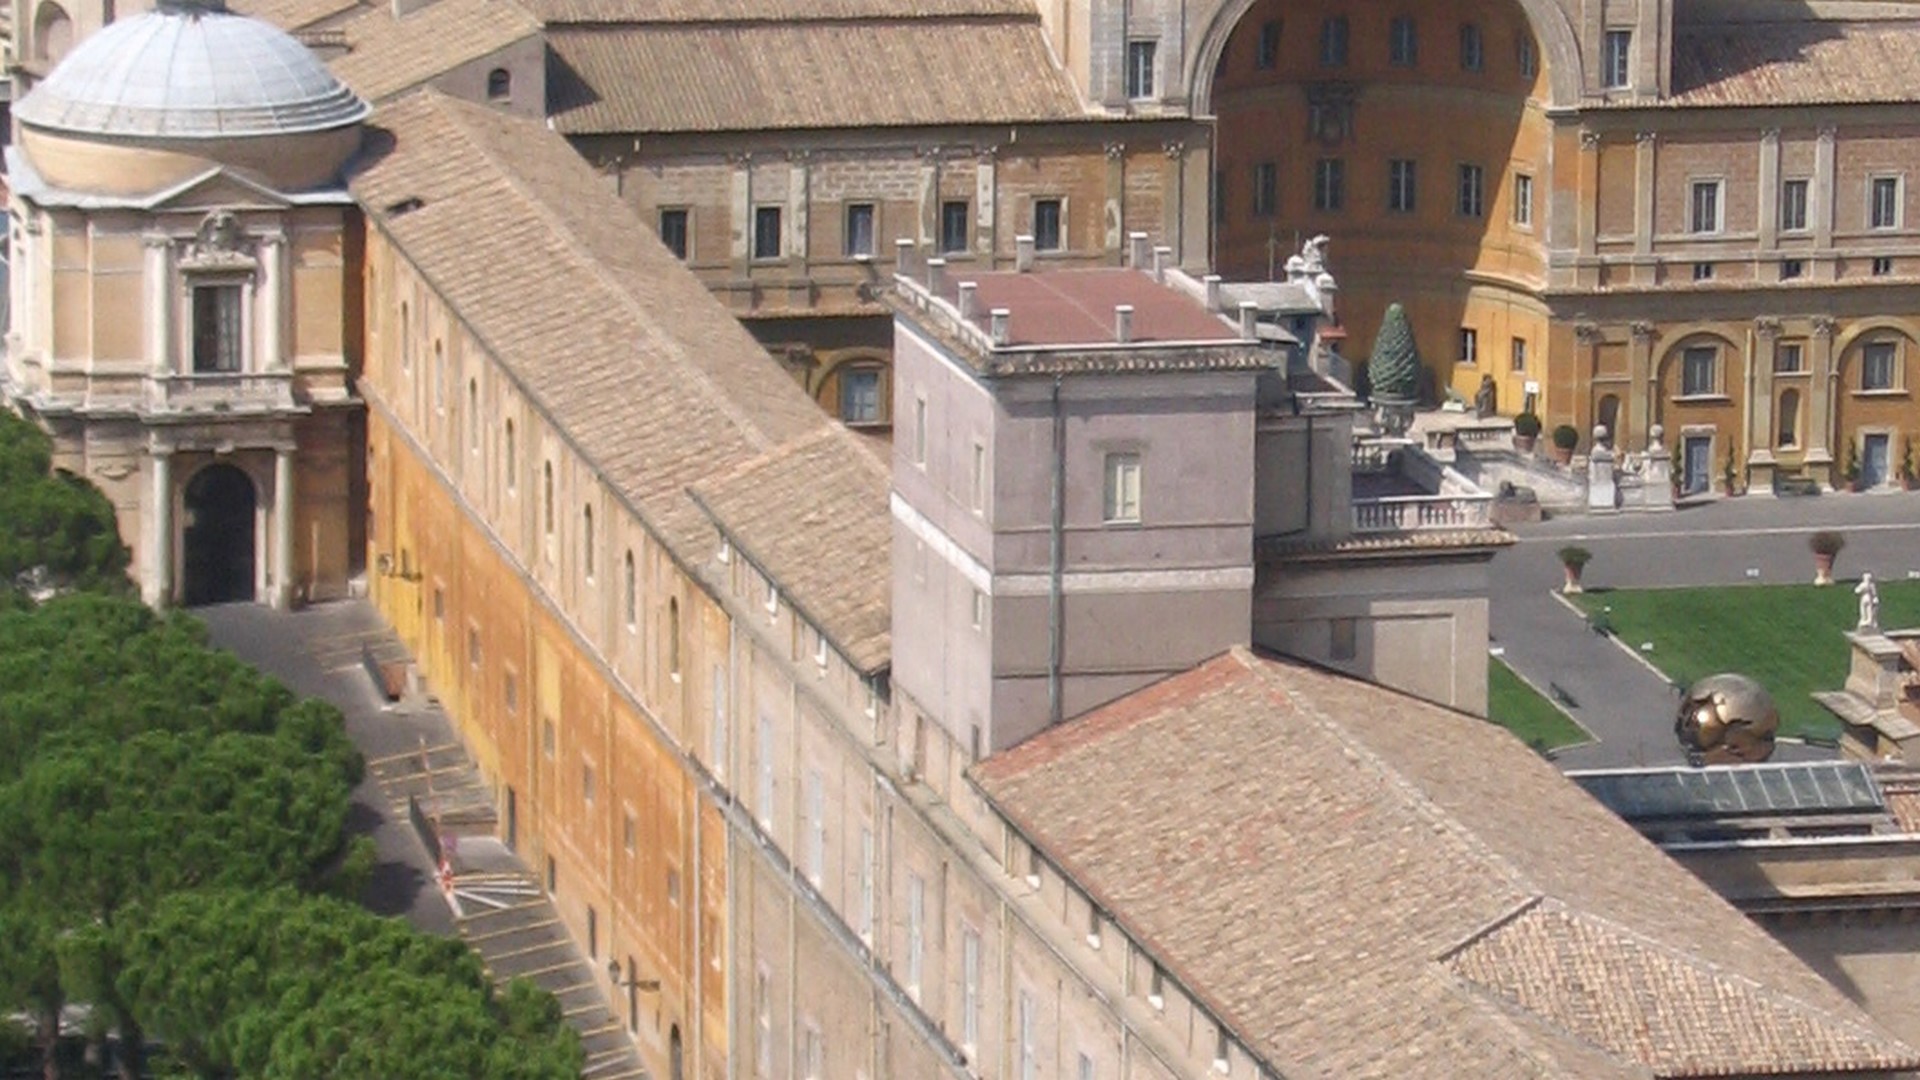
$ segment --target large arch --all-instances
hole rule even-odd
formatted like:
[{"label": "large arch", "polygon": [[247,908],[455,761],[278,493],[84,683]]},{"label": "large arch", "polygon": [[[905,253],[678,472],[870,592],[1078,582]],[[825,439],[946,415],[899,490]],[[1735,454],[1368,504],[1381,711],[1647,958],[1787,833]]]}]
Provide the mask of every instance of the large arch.
[{"label": "large arch", "polygon": [[[1199,6],[1189,16],[1187,40],[1198,43],[1189,52],[1180,88],[1193,116],[1213,115],[1213,74],[1238,24],[1258,0],[1223,0],[1216,7]],[[1579,104],[1585,82],[1578,39],[1566,11],[1554,0],[1518,0],[1540,46],[1541,60],[1547,72],[1550,106],[1569,107]]]}]

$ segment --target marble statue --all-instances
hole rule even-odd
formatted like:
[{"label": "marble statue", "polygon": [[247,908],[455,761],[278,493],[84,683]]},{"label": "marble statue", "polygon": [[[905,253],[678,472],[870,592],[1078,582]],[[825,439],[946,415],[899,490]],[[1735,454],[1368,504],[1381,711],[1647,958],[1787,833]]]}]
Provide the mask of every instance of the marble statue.
[{"label": "marble statue", "polygon": [[1477,418],[1483,419],[1495,413],[1497,408],[1497,387],[1491,374],[1484,374],[1474,399],[1474,407]]},{"label": "marble statue", "polygon": [[1879,631],[1878,616],[1880,602],[1877,585],[1871,572],[1863,573],[1862,578],[1855,591],[1859,599],[1858,632],[1875,632]]}]

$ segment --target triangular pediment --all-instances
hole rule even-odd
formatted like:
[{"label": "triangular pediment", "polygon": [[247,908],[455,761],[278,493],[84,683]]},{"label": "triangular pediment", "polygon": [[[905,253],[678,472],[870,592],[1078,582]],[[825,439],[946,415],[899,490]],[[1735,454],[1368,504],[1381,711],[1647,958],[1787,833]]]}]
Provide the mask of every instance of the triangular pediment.
[{"label": "triangular pediment", "polygon": [[284,209],[292,204],[287,197],[262,184],[224,167],[214,167],[182,183],[154,195],[148,205],[151,210],[173,212],[203,212],[215,209],[241,210],[250,209]]}]

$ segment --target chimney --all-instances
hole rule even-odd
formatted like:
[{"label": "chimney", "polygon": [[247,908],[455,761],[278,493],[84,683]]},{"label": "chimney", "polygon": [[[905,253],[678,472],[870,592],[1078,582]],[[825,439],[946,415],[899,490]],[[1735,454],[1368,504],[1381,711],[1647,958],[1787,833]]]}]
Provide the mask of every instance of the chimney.
[{"label": "chimney", "polygon": [[994,346],[1004,346],[1008,344],[1010,339],[1010,310],[1005,308],[995,308],[990,310],[990,340]]},{"label": "chimney", "polygon": [[1202,279],[1205,291],[1205,304],[1208,310],[1217,313],[1223,311],[1222,277],[1217,274],[1207,274]]},{"label": "chimney", "polygon": [[969,281],[963,281],[958,284],[957,306],[960,316],[964,320],[971,320],[974,314],[976,298],[977,283]]},{"label": "chimney", "polygon": [[1015,237],[1016,245],[1015,268],[1017,272],[1025,273],[1031,271],[1033,267],[1035,252],[1035,239],[1030,235],[1019,235]]},{"label": "chimney", "polygon": [[895,273],[901,276],[906,276],[910,275],[911,258],[915,243],[912,239],[903,238],[896,240],[896,258]]},{"label": "chimney", "polygon": [[935,296],[940,296],[944,288],[946,259],[939,257],[932,257],[926,261],[926,286],[929,293]]},{"label": "chimney", "polygon": [[1149,237],[1146,232],[1135,231],[1128,234],[1129,266],[1137,270],[1143,270],[1147,267],[1149,249],[1148,244]]},{"label": "chimney", "polygon": [[1152,273],[1156,282],[1164,284],[1166,279],[1166,269],[1171,260],[1172,250],[1170,246],[1161,245],[1154,248],[1152,254]]},{"label": "chimney", "polygon": [[1121,304],[1114,307],[1115,320],[1114,325],[1115,341],[1120,344],[1126,344],[1133,341],[1133,319],[1134,309],[1132,305],[1126,304]]},{"label": "chimney", "polygon": [[1238,308],[1239,315],[1240,335],[1244,340],[1254,340],[1257,336],[1257,327],[1258,305],[1252,301],[1241,301]]}]

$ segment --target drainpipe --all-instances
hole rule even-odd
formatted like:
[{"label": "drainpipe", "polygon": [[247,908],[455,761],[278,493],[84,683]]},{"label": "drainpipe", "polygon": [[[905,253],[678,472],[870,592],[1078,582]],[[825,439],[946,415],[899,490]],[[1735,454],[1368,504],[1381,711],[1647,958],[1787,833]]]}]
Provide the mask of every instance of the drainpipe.
[{"label": "drainpipe", "polygon": [[1051,392],[1053,454],[1053,477],[1051,497],[1049,601],[1049,659],[1048,664],[1049,724],[1055,726],[1062,722],[1064,709],[1062,679],[1063,645],[1063,566],[1065,473],[1065,420],[1061,401],[1063,376],[1055,375]]}]

